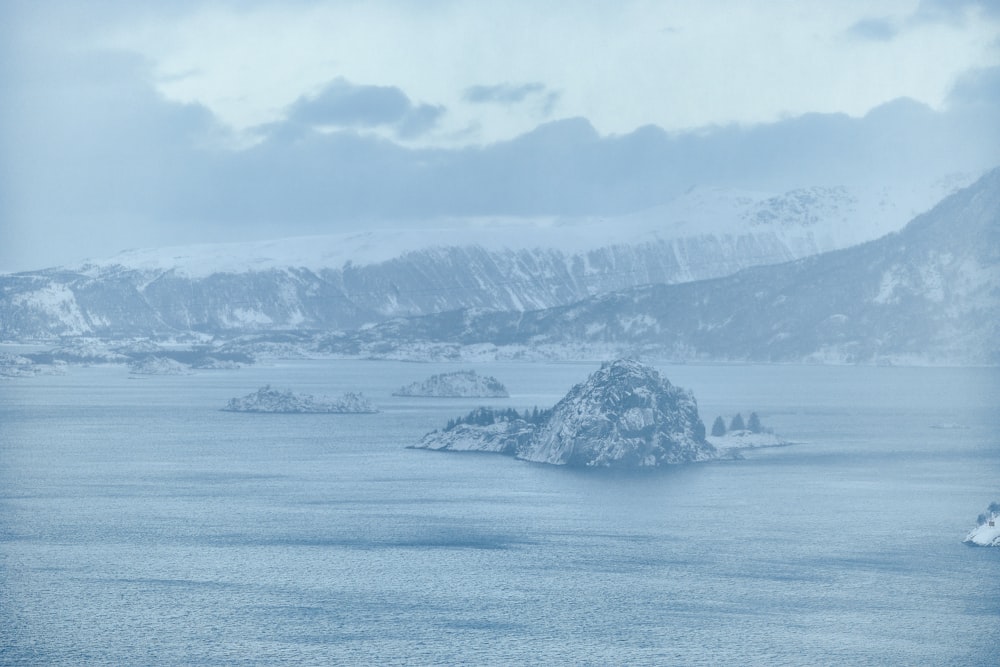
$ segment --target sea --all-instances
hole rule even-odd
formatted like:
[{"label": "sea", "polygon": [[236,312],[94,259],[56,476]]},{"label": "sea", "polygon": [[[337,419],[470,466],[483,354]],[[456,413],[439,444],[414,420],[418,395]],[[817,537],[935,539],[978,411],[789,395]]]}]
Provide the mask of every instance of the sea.
[{"label": "sea", "polygon": [[[0,380],[0,665],[1000,665],[1000,550],[961,543],[989,502],[1000,500],[1000,373],[997,369],[789,365],[685,365],[651,362],[674,384],[693,390],[704,422],[752,412],[791,445],[743,451],[742,458],[630,473],[553,467],[494,455],[408,450],[421,436],[480,405],[548,408],[600,366],[599,362],[447,364],[349,360],[293,360],[179,376],[131,376],[124,366],[71,367],[66,374]],[[265,384],[323,396],[359,390],[382,410],[370,415],[228,413],[219,408]],[[393,398],[392,391],[432,374],[470,368],[503,381],[512,395],[507,400]]]}]

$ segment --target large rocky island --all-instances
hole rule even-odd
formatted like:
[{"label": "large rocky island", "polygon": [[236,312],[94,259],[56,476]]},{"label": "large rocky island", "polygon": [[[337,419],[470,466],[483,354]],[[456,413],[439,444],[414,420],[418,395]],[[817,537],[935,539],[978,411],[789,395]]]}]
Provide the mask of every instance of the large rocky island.
[{"label": "large rocky island", "polygon": [[449,398],[507,398],[509,394],[505,386],[498,380],[491,376],[480,376],[475,371],[467,370],[433,375],[422,382],[416,382],[401,388],[392,394],[396,396],[413,397]]},{"label": "large rocky island", "polygon": [[279,390],[267,385],[244,397],[230,399],[227,405],[221,410],[234,412],[273,413],[304,413],[365,414],[378,412],[377,408],[361,394],[347,393],[338,399],[324,397],[316,398],[309,394],[302,394]]},{"label": "large rocky island", "polygon": [[705,439],[705,428],[699,416],[693,393],[674,386],[654,369],[632,360],[620,360],[604,365],[584,382],[576,386],[550,410],[519,413],[512,409],[498,411],[482,408],[451,422],[442,430],[428,433],[415,448],[439,450],[493,452],[528,461],[567,466],[616,468],[658,467],[662,465],[708,460],[716,457],[717,451]]}]

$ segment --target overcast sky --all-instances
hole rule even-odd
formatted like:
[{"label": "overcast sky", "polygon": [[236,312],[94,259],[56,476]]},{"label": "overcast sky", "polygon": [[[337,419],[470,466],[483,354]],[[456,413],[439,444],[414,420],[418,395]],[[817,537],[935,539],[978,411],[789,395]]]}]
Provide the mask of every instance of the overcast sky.
[{"label": "overcast sky", "polygon": [[306,0],[110,1],[3,0],[0,17],[0,271],[25,270],[112,254],[127,247],[264,238],[349,230],[375,225],[415,225],[434,216],[533,215],[598,216],[628,212],[661,203],[694,184],[778,190],[813,183],[916,179],[1000,164],[1000,0],[810,1],[759,0],[567,2],[311,2]]}]

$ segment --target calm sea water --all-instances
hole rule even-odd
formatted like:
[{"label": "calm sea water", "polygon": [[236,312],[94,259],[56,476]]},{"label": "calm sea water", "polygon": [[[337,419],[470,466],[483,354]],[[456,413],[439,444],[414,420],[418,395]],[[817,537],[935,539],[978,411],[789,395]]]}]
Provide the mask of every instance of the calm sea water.
[{"label": "calm sea water", "polygon": [[[430,364],[322,361],[285,363],[178,377],[129,378],[124,368],[80,368],[66,375],[0,382],[0,664],[543,664],[994,665],[1000,662],[1000,550],[969,548],[960,542],[990,500],[1000,500],[1000,378],[997,370],[772,366],[658,366],[673,383],[695,390],[704,420],[752,409],[796,446],[750,451],[744,460],[685,466],[644,474],[606,474],[534,465],[490,455],[426,452],[403,448],[481,401],[393,398],[397,387],[455,367]],[[219,412],[226,401],[268,382],[299,391],[335,394],[360,389],[384,410],[379,415],[254,415]],[[473,367],[505,381],[513,398],[493,405],[550,406],[597,364],[493,364]]]}]

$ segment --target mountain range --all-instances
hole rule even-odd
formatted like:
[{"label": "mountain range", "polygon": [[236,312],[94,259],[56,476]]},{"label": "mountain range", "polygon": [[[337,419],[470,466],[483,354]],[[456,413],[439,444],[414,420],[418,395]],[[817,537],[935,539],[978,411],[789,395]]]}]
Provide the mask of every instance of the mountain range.
[{"label": "mountain range", "polygon": [[947,198],[900,230],[867,243],[779,264],[744,269],[726,277],[675,284],[653,284],[595,296],[568,305],[528,312],[488,312],[468,309],[437,315],[395,320],[352,333],[326,335],[319,348],[326,352],[379,357],[458,357],[488,354],[516,356],[527,350],[558,355],[655,355],[662,358],[776,362],[801,361],[882,363],[1000,364],[1000,191],[999,168]]},{"label": "mountain range", "polygon": [[371,230],[355,234],[132,251],[76,266],[0,275],[0,341],[50,340],[64,336],[135,337],[174,337],[194,333],[225,338],[264,331],[346,331],[394,319],[466,310],[526,312],[558,307],[611,292],[651,284],[678,284],[725,276],[750,267],[780,263],[855,244],[902,226],[911,216],[969,177],[955,175],[919,192],[833,187],[802,188],[778,194],[697,187],[668,204],[611,220],[564,220],[560,219],[445,221],[435,230]]}]

